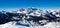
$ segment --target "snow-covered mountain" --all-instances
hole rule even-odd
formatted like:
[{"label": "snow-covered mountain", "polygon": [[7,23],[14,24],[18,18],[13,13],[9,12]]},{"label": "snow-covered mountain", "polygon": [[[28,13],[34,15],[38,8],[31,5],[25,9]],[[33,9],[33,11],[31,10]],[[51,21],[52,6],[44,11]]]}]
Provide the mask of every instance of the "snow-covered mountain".
[{"label": "snow-covered mountain", "polygon": [[[0,26],[3,28],[7,27],[5,28],[9,27],[7,28],[26,28],[24,27],[29,28],[45,28],[43,27],[51,28],[57,28],[55,27],[57,23],[56,23],[57,21],[59,25],[60,19],[60,11],[58,10],[59,11],[55,10],[51,11],[53,10],[43,10],[35,8],[31,8],[25,9],[22,8],[16,11],[7,12],[5,11],[0,11]],[[57,24],[58,28],[60,27],[60,25],[58,26]],[[9,24],[9,22],[10,22],[10,23]],[[53,26],[53,24],[54,24],[54,25]],[[51,26],[52,26],[53,27],[51,27]]]}]

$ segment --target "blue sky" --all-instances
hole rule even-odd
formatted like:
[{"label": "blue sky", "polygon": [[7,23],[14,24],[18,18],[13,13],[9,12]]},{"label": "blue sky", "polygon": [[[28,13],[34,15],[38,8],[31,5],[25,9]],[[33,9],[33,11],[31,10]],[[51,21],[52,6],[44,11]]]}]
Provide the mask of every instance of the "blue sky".
[{"label": "blue sky", "polygon": [[46,9],[60,9],[60,0],[0,0],[0,10],[4,9],[9,10],[15,10],[21,8],[23,8],[34,7]]}]

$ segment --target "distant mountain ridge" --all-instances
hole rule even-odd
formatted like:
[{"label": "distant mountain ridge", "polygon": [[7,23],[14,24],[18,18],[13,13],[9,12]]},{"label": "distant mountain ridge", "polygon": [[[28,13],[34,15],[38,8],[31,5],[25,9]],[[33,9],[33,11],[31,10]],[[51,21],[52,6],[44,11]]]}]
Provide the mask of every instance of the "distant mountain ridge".
[{"label": "distant mountain ridge", "polygon": [[[10,21],[24,21],[25,20],[26,23],[27,21],[29,22],[31,21],[37,23],[37,24],[41,24],[41,22],[45,22],[41,20],[46,20],[47,22],[58,21],[60,22],[60,19],[59,19],[60,18],[60,11],[54,10],[54,11],[50,10],[48,11],[48,10],[41,10],[41,9],[37,9],[37,8],[28,8],[28,9],[24,9],[24,8],[19,9],[18,11],[6,12],[6,11],[2,11],[2,12],[0,12],[0,24],[4,24],[4,23],[10,22]],[[48,20],[48,21],[47,20]],[[43,24],[42,24],[43,25]]]}]

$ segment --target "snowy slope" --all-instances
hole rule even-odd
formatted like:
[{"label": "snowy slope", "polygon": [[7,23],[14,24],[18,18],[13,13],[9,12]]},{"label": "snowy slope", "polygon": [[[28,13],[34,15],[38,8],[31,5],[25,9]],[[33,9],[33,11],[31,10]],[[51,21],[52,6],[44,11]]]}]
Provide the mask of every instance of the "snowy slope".
[{"label": "snowy slope", "polygon": [[0,25],[0,28],[60,28],[60,22],[51,22],[43,26],[32,26],[28,27],[19,25],[15,25],[16,23],[15,21],[13,25],[13,22],[10,22],[2,25]]}]

